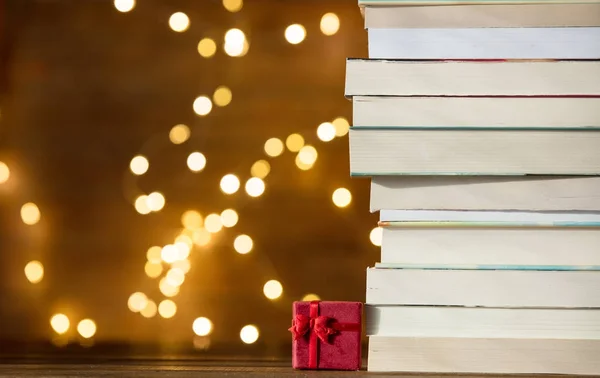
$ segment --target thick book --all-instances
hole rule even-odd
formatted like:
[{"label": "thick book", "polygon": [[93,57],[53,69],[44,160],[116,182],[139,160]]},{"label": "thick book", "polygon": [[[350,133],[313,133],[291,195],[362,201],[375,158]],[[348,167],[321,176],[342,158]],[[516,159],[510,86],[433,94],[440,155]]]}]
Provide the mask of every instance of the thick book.
[{"label": "thick book", "polygon": [[600,27],[557,27],[555,28],[459,28],[455,29],[433,28],[429,29],[415,28],[373,28],[368,30],[368,56],[372,59],[600,59]]},{"label": "thick book", "polygon": [[382,232],[380,266],[393,267],[397,264],[419,264],[424,265],[433,264],[508,265],[513,265],[600,266],[600,222],[590,226],[583,225],[575,226],[544,226],[505,223],[492,224],[479,222],[379,222],[383,228]]},{"label": "thick book", "polygon": [[600,340],[600,309],[520,309],[450,307],[436,306],[377,306],[369,305],[365,307],[366,317],[366,335],[371,336],[416,337],[456,337],[479,338],[508,338],[573,339],[589,339]]},{"label": "thick book", "polygon": [[482,127],[515,128],[600,128],[600,97],[449,97],[356,96],[352,98],[353,104],[353,126],[368,127],[397,127],[401,126],[422,127],[467,127],[478,128]]},{"label": "thick book", "polygon": [[370,202],[370,211],[375,212],[383,209],[396,210],[513,210],[524,211],[600,211],[600,177],[538,176],[503,177],[492,176],[376,176],[371,179]]},{"label": "thick book", "polygon": [[459,337],[453,338],[431,337],[398,337],[370,336],[369,341],[368,370],[375,372],[403,372],[456,373],[513,374],[559,374],[600,375],[600,340],[587,338],[579,339],[495,338],[475,338]]},{"label": "thick book", "polygon": [[364,6],[365,29],[379,28],[484,28],[501,27],[505,28],[550,27],[587,27],[600,26],[600,4],[588,3],[572,3],[564,4],[547,2],[542,4],[516,4],[510,5],[488,4],[451,5],[437,6],[408,5],[400,6]]},{"label": "thick book", "polygon": [[457,211],[439,210],[406,210],[402,209],[396,210],[384,209],[380,211],[380,221],[393,223],[400,222],[425,222],[434,224],[451,222],[460,224],[463,222],[468,222],[473,224],[480,223],[485,226],[489,225],[492,226],[506,224],[512,227],[521,225],[530,227],[581,226],[600,225],[600,212],[586,211],[577,212],[527,211],[469,211],[461,210]]},{"label": "thick book", "polygon": [[511,176],[528,175],[600,175],[600,131],[595,129],[577,130],[533,129],[503,130],[482,128],[478,129],[444,128],[412,128],[408,127],[388,128],[353,127],[349,132],[350,152],[350,171],[352,176],[403,175],[507,175]]},{"label": "thick book", "polygon": [[522,269],[440,269],[433,264],[431,269],[368,268],[367,275],[366,303],[374,305],[454,306],[516,308],[600,308],[600,270],[527,270],[527,266]]},{"label": "thick book", "polygon": [[347,59],[346,71],[345,96],[360,96],[511,96],[600,96],[600,61],[594,60],[575,61],[559,60],[507,60],[407,60]]}]

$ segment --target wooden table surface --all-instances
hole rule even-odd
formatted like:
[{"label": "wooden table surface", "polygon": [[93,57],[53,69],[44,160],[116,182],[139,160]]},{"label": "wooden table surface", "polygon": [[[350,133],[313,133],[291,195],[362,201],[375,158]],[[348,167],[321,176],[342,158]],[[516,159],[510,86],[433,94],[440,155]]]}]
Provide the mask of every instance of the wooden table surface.
[{"label": "wooden table surface", "polygon": [[[136,360],[83,362],[73,361],[3,361],[0,367],[0,378],[15,377],[58,378],[75,377],[93,377],[152,378],[156,377],[167,378],[218,377],[340,377],[373,377],[377,376],[394,377],[419,377],[423,378],[467,376],[463,374],[456,375],[389,373],[370,373],[365,371],[351,372],[327,371],[300,371],[291,369],[289,361],[186,361]],[[485,378],[502,377],[498,375],[468,375],[472,378],[485,377]],[[529,378],[534,376],[519,375],[518,378]]]}]

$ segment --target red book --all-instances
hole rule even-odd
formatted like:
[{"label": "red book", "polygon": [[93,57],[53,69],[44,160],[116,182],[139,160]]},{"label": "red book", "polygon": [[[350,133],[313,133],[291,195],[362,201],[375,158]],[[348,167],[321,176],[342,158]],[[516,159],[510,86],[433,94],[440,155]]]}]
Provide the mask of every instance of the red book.
[{"label": "red book", "polygon": [[361,345],[362,303],[358,302],[311,301],[313,302],[293,302],[293,315],[291,331],[293,336],[292,357],[292,364],[295,369],[334,370],[359,370],[361,366]]}]

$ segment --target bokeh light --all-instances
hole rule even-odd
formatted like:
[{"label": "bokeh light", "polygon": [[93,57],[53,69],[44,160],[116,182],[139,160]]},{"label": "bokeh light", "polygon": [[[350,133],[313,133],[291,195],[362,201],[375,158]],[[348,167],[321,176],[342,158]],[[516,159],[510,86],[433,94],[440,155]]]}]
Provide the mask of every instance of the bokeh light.
[{"label": "bokeh light", "polygon": [[143,215],[148,214],[152,211],[148,205],[148,196],[146,195],[141,195],[136,198],[136,199],[134,203],[134,206],[137,212]]},{"label": "bokeh light", "polygon": [[182,260],[186,259],[189,255],[191,250],[190,245],[185,242],[179,241],[174,244],[174,245],[178,252],[177,255],[176,261]]},{"label": "bokeh light", "polygon": [[[178,235],[175,240],[175,245],[178,246],[179,244],[183,244],[187,246],[188,250],[192,248],[193,244],[192,238],[187,234],[183,233],[179,235]],[[182,232],[189,232],[189,230],[185,230]]]},{"label": "bokeh light", "polygon": [[68,331],[70,327],[70,323],[69,318],[64,314],[60,313],[52,316],[50,320],[50,324],[53,330],[58,334],[64,334]]},{"label": "bokeh light", "polygon": [[252,197],[257,197],[263,194],[265,190],[265,184],[263,180],[257,177],[253,177],[249,179],[248,179],[245,185],[245,189],[248,195]]},{"label": "bokeh light", "polygon": [[349,123],[347,119],[343,117],[338,117],[332,121],[333,126],[334,125],[336,132],[336,136],[339,137],[343,136],[347,134],[349,130]]},{"label": "bokeh light", "polygon": [[258,177],[262,179],[263,179],[269,174],[270,170],[270,164],[265,160],[257,160],[252,166],[250,172],[253,177]]},{"label": "bokeh light", "polygon": [[193,105],[193,109],[196,114],[200,116],[205,116],[211,112],[212,108],[212,104],[211,99],[206,96],[199,96],[194,100]]},{"label": "bokeh light", "polygon": [[259,331],[257,327],[253,325],[246,325],[241,329],[240,333],[240,337],[243,342],[247,344],[252,344],[258,340],[259,336]]},{"label": "bokeh light", "polygon": [[225,193],[226,194],[233,194],[237,192],[240,186],[240,182],[238,178],[238,177],[233,174],[227,174],[221,179],[220,184],[221,191]]},{"label": "bokeh light", "polygon": [[230,29],[225,33],[224,40],[224,44],[223,48],[226,54],[232,57],[239,57],[244,56],[247,52],[249,48],[249,44],[244,33],[241,30],[233,28],[235,29]]},{"label": "bokeh light", "polygon": [[206,164],[206,158],[202,153],[198,152],[193,152],[188,156],[187,161],[187,165],[190,170],[194,172],[198,172],[203,170],[205,168]]},{"label": "bokeh light", "polygon": [[43,280],[44,274],[44,268],[41,262],[33,260],[27,263],[24,269],[25,277],[26,275],[27,280],[34,284],[38,283]]},{"label": "bokeh light", "polygon": [[131,11],[135,6],[135,0],[114,0],[114,5],[116,9],[120,12],[124,12],[123,13]]},{"label": "bokeh light", "polygon": [[10,176],[10,170],[8,166],[3,162],[0,161],[0,184],[7,182]]},{"label": "bokeh light", "polygon": [[345,188],[338,188],[333,192],[332,196],[332,200],[335,205],[336,206],[342,208],[347,206],[351,203],[352,197],[352,196],[349,190]]},{"label": "bokeh light", "polygon": [[379,227],[376,227],[371,230],[369,237],[370,240],[373,245],[380,247],[382,242],[382,234],[383,228]]},{"label": "bokeh light", "polygon": [[219,232],[222,228],[223,226],[220,215],[214,213],[210,213],[205,219],[204,224],[205,229],[210,233],[215,233]]},{"label": "bokeh light", "polygon": [[307,295],[303,296],[302,301],[316,301],[320,300],[320,297],[318,295],[311,293],[309,294],[305,294]]},{"label": "bokeh light", "polygon": [[150,210],[155,212],[159,211],[164,207],[166,202],[163,194],[159,192],[154,192],[150,194],[149,194],[146,200],[147,205]]},{"label": "bokeh light", "polygon": [[166,297],[172,297],[176,296],[179,292],[179,286],[174,285],[169,282],[166,277],[163,277],[159,282],[159,289],[162,294]]},{"label": "bokeh light", "polygon": [[236,211],[232,209],[225,209],[221,214],[221,222],[223,226],[229,228],[234,227],[237,223],[239,219],[239,217]]},{"label": "bokeh light", "polygon": [[270,280],[264,284],[263,288],[263,292],[265,296],[269,299],[273,300],[277,299],[281,296],[283,292],[283,288],[280,282],[276,280]]},{"label": "bokeh light", "polygon": [[340,21],[338,16],[334,13],[327,13],[322,16],[320,23],[320,27],[321,31],[324,35],[330,36],[336,34],[340,27]]},{"label": "bokeh light", "polygon": [[146,318],[151,318],[155,316],[157,312],[157,306],[155,302],[151,300],[148,300],[146,306],[140,312],[141,315]]},{"label": "bokeh light", "polygon": [[146,255],[148,262],[155,263],[161,263],[161,247],[157,246],[151,246],[147,251]]},{"label": "bokeh light", "polygon": [[298,168],[302,170],[306,171],[312,168],[313,166],[313,164],[306,164],[300,160],[300,154],[297,154],[295,159],[295,163]]},{"label": "bokeh light", "polygon": [[141,155],[137,155],[131,160],[130,165],[130,169],[134,175],[142,175],[148,171],[149,167],[149,162],[146,157],[145,157]]},{"label": "bokeh light", "polygon": [[158,306],[158,312],[160,316],[166,319],[172,318],[176,313],[177,311],[177,307],[175,303],[171,300],[168,299],[162,300]]},{"label": "bokeh light", "polygon": [[237,236],[234,241],[234,249],[240,254],[246,254],[250,252],[252,250],[253,246],[253,241],[250,236],[242,234],[242,235]]},{"label": "bokeh light", "polygon": [[198,246],[207,246],[211,239],[211,233],[206,230],[206,229],[202,228],[202,229],[195,230],[193,234],[193,239],[194,243]]},{"label": "bokeh light", "polygon": [[83,319],[78,323],[77,328],[78,333],[84,338],[87,339],[91,338],[96,334],[97,328],[96,324],[93,320],[89,319]]},{"label": "bokeh light", "polygon": [[176,12],[171,15],[169,19],[169,25],[172,30],[176,32],[183,32],[189,28],[190,22],[189,18],[185,13],[181,12]]},{"label": "bokeh light", "polygon": [[213,39],[209,38],[205,38],[199,41],[197,48],[198,52],[201,56],[205,58],[209,58],[215,55],[217,48],[216,42]]},{"label": "bokeh light", "polygon": [[184,260],[179,260],[173,263],[172,266],[173,268],[178,269],[184,273],[188,273],[191,268],[191,264],[189,260],[187,259],[182,259]]},{"label": "bokeh light", "polygon": [[316,150],[313,146],[307,145],[303,147],[302,147],[298,153],[298,159],[304,164],[308,165],[312,165],[316,162],[318,155],[317,151]]},{"label": "bokeh light", "polygon": [[213,326],[212,322],[207,318],[205,317],[199,317],[194,320],[192,327],[194,333],[199,336],[206,336],[210,334],[212,332]]},{"label": "bokeh light", "polygon": [[184,227],[189,230],[195,230],[202,227],[203,222],[202,215],[198,211],[194,210],[187,210],[182,214],[181,218],[181,222]]},{"label": "bokeh light", "polygon": [[171,285],[177,287],[182,285],[185,280],[185,273],[181,270],[177,268],[171,268],[167,273],[165,277],[167,282]]},{"label": "bokeh light", "polygon": [[219,86],[215,91],[213,95],[213,102],[218,106],[222,107],[228,105],[232,100],[232,93],[230,89],[225,86]]},{"label": "bokeh light", "polygon": [[21,218],[23,222],[27,225],[34,225],[39,222],[41,216],[40,211],[36,204],[30,202],[23,205],[20,212]]},{"label": "bokeh light", "polygon": [[174,144],[181,144],[188,140],[190,136],[191,132],[188,126],[183,124],[179,124],[177,125],[176,125],[171,129],[169,133],[169,137],[170,141]]},{"label": "bokeh light", "polygon": [[222,0],[222,1],[224,8],[230,12],[237,12],[241,10],[243,6],[243,0]]},{"label": "bokeh light", "polygon": [[177,247],[175,245],[169,244],[163,247],[161,251],[161,257],[164,262],[170,264],[178,260],[179,255],[179,251]]},{"label": "bokeh light", "polygon": [[276,138],[271,138],[266,141],[266,142],[264,146],[264,149],[267,155],[272,157],[276,157],[282,154],[284,150],[284,145],[282,141],[280,139]]},{"label": "bokeh light", "polygon": [[136,293],[131,294],[128,300],[128,307],[130,311],[134,312],[138,312],[142,310],[146,305],[148,301],[148,300],[147,296],[143,293],[139,292],[134,292]]},{"label": "bokeh light", "polygon": [[332,123],[328,122],[323,122],[325,123],[321,123],[317,129],[317,135],[320,140],[324,142],[328,142],[334,139],[336,135],[336,131],[335,127]]},{"label": "bokeh light", "polygon": [[303,147],[305,142],[303,137],[299,134],[295,133],[290,135],[286,138],[286,146],[290,152],[298,152]]},{"label": "bokeh light", "polygon": [[160,276],[162,274],[163,268],[162,264],[149,261],[147,261],[144,267],[145,274],[149,277],[152,278],[156,278]]},{"label": "bokeh light", "polygon": [[302,25],[298,24],[292,24],[287,27],[284,34],[287,41],[291,44],[299,44],[305,39],[306,35],[306,30]]}]

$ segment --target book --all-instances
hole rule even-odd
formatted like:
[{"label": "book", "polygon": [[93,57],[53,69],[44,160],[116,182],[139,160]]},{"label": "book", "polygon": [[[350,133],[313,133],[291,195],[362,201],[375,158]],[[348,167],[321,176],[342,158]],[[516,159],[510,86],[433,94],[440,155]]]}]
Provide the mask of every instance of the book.
[{"label": "book", "polygon": [[434,337],[398,337],[372,336],[369,339],[368,371],[382,371],[457,373],[515,374],[563,374],[600,375],[600,339],[550,339],[524,338],[474,338],[458,337],[454,338]]},{"label": "book", "polygon": [[591,129],[581,130],[530,129],[514,130],[481,129],[471,130],[443,128],[362,128],[352,127],[349,132],[350,152],[350,170],[352,176],[403,175],[595,175],[600,174],[600,132]]},{"label": "book", "polygon": [[600,340],[600,309],[517,309],[422,306],[377,306],[369,305],[365,307],[366,313],[366,335],[371,336],[414,337],[496,338],[535,339],[589,339]]},{"label": "book", "polygon": [[518,308],[600,308],[600,271],[590,271],[502,270],[464,270],[436,269],[433,265],[431,269],[391,269],[373,268],[367,269],[366,303],[374,305],[454,306]]},{"label": "book", "polygon": [[600,96],[600,61],[593,60],[585,61],[545,60],[541,61],[521,60],[504,61],[500,60],[475,61],[463,60],[434,60],[420,61],[361,59],[347,59],[345,93],[346,97],[359,96],[538,96]]},{"label": "book", "polygon": [[600,58],[600,27],[557,27],[555,28],[457,28],[450,29],[438,28],[434,29],[414,28],[373,28],[368,30],[368,56],[372,59],[596,59]]},{"label": "book", "polygon": [[403,265],[410,264],[477,264],[477,266],[487,264],[527,265],[584,266],[600,266],[600,254],[597,249],[600,244],[600,225],[585,227],[535,227],[500,225],[483,227],[473,222],[464,222],[460,225],[446,225],[442,222],[420,225],[425,222],[398,222],[391,225],[383,225],[380,261],[376,266],[394,267],[396,263]]},{"label": "book", "polygon": [[600,177],[538,176],[511,176],[505,177],[481,176],[376,176],[371,179],[370,202],[370,211],[402,209],[407,210],[501,210],[524,211],[600,211]]},{"label": "book", "polygon": [[476,223],[482,223],[485,225],[498,226],[506,223],[509,227],[522,226],[533,227],[556,226],[600,226],[600,212],[552,212],[548,211],[536,212],[506,211],[459,211],[437,210],[394,210],[384,209],[380,211],[380,221],[393,224],[400,224],[404,222],[427,222],[427,224],[440,224],[450,222],[458,224],[469,223],[473,225]]},{"label": "book", "polygon": [[402,126],[425,127],[466,127],[479,128],[484,127],[515,128],[600,128],[600,97],[489,97],[442,97],[356,96],[352,98],[353,112],[353,126],[362,127],[398,127]]},{"label": "book", "polygon": [[600,4],[594,3],[546,3],[539,4],[516,4],[510,5],[488,4],[448,5],[438,6],[408,5],[396,6],[392,5],[384,6],[364,6],[364,24],[366,29],[383,28],[481,28],[502,27],[506,28],[549,27],[587,27],[600,26]]}]

